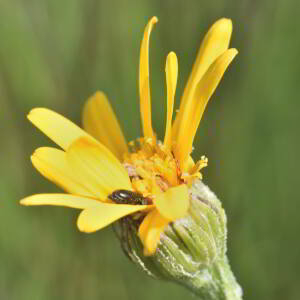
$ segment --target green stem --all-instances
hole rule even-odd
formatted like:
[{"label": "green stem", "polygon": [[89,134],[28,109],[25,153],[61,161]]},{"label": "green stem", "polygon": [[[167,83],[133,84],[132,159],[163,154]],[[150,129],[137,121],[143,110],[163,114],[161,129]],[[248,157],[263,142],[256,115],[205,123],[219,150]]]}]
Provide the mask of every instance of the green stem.
[{"label": "green stem", "polygon": [[242,300],[242,290],[235,278],[232,272],[226,256],[213,263],[211,267],[203,269],[184,283],[182,282],[185,285],[194,293],[199,296],[199,299],[208,300]]}]

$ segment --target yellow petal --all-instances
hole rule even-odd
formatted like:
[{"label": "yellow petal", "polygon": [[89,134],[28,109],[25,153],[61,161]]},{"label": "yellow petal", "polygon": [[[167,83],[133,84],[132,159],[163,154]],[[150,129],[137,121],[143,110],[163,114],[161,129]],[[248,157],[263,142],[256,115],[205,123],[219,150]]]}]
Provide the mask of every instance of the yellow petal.
[{"label": "yellow petal", "polygon": [[178,63],[176,55],[174,52],[169,53],[169,54],[167,58],[165,71],[166,71],[167,93],[167,115],[166,128],[164,141],[164,145],[169,149],[171,149],[172,139],[171,128],[174,103],[175,94],[177,82],[178,72]]},{"label": "yellow petal", "polygon": [[188,156],[192,150],[192,146],[195,135],[201,119],[206,106],[209,100],[219,83],[224,73],[229,65],[237,54],[239,52],[235,49],[229,49],[219,57],[215,61],[209,68],[201,80],[197,85],[191,104],[189,111],[185,111],[185,114],[181,120],[180,126],[178,132],[174,153],[179,162],[182,169]]},{"label": "yellow petal", "polygon": [[99,190],[107,196],[117,189],[123,189],[130,190],[132,189],[130,180],[127,172],[120,162],[118,160],[109,150],[99,143],[86,138],[80,138],[73,143],[68,149],[66,153],[67,160],[75,173],[82,182],[88,182],[95,190]]},{"label": "yellow petal", "polygon": [[45,108],[36,108],[31,110],[27,117],[33,124],[52,140],[58,145],[65,150],[77,139],[83,136],[93,138],[83,130],[69,120],[62,116],[57,113]]},{"label": "yellow petal", "polygon": [[232,32],[232,22],[230,19],[222,18],[213,24],[205,36],[202,42],[195,62],[190,76],[187,83],[181,100],[179,113],[176,117],[173,128],[173,136],[175,140],[177,137],[181,119],[185,110],[188,110],[194,94],[195,90],[197,84],[200,80],[209,67],[215,60],[218,57],[228,49],[229,44]]},{"label": "yellow petal", "polygon": [[102,203],[95,200],[83,197],[67,194],[36,194],[38,195],[33,195],[25,198],[20,201],[20,204],[28,206],[50,205],[57,206],[62,206],[79,209],[95,208]]},{"label": "yellow petal", "polygon": [[189,195],[187,186],[184,184],[168,189],[166,192],[156,195],[153,201],[155,206],[162,216],[171,221],[184,217],[188,210],[189,206]]},{"label": "yellow petal", "polygon": [[150,94],[149,73],[149,41],[151,32],[154,24],[158,22],[158,20],[156,17],[152,17],[146,27],[144,33],[143,39],[141,44],[140,55],[139,78],[140,107],[141,116],[143,131],[145,137],[153,138],[154,136],[152,127],[151,114],[151,98]]},{"label": "yellow petal", "polygon": [[73,194],[95,198],[102,199],[106,199],[106,193],[104,193],[99,189],[92,185],[89,181],[85,180],[81,180],[80,177],[72,168],[68,163],[66,157],[66,153],[63,151],[58,149],[47,147],[43,147],[36,150],[31,157],[31,160],[35,168],[44,176],[51,181],[55,183],[61,187],[66,191]]},{"label": "yellow petal", "polygon": [[154,209],[154,210],[147,214],[139,228],[139,236],[144,246],[144,255],[148,256],[154,254],[156,250],[161,234],[169,223],[170,221],[162,216],[160,215],[158,211]]},{"label": "yellow petal", "polygon": [[191,158],[190,154],[185,162],[184,169],[183,167],[183,172],[190,172],[190,171],[195,165],[195,163],[192,157]]},{"label": "yellow petal", "polygon": [[85,130],[99,141],[111,151],[120,160],[124,159],[123,158],[123,154],[128,152],[127,144],[118,121],[112,108],[105,94],[101,92],[97,92],[91,97],[90,97],[84,107],[83,114],[83,126]]},{"label": "yellow petal", "polygon": [[99,203],[98,207],[92,207],[85,210],[81,212],[77,221],[77,225],[80,231],[86,232],[88,233],[96,231],[101,229],[119,219],[130,214],[143,210],[150,208],[148,205],[125,205],[119,204]]}]

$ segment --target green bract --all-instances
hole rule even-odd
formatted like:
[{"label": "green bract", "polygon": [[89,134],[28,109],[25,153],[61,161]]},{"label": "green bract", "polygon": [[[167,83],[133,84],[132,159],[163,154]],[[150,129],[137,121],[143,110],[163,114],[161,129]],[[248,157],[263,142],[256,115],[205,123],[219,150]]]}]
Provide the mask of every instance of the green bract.
[{"label": "green bract", "polygon": [[160,242],[154,256],[143,256],[143,247],[137,234],[138,227],[139,223],[131,217],[127,217],[120,220],[115,226],[116,232],[121,242],[122,247],[130,259],[145,271],[148,275],[158,278],[174,281],[187,287],[203,299],[211,300],[214,299],[242,299],[242,290],[236,281],[234,276],[230,268],[226,254],[226,243],[227,233],[225,212],[219,200],[211,190],[199,180],[196,180],[189,190],[190,200],[191,204],[187,216],[183,218],[170,223],[161,236]]}]

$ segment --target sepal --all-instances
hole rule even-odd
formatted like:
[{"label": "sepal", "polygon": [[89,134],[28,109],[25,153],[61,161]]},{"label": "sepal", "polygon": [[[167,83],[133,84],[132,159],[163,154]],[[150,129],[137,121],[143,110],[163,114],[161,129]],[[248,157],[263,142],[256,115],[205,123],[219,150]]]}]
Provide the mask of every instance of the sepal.
[{"label": "sepal", "polygon": [[188,213],[185,217],[170,223],[166,228],[161,236],[155,255],[149,256],[143,256],[143,246],[137,234],[140,222],[138,218],[127,217],[120,220],[115,226],[115,230],[119,238],[124,251],[130,259],[149,275],[156,278],[174,281],[188,288],[203,299],[211,300],[228,299],[241,299],[242,295],[242,291],[235,278],[230,268],[226,254],[226,242],[227,236],[226,215],[220,201],[212,191],[200,180],[195,180],[189,189],[190,205]]}]

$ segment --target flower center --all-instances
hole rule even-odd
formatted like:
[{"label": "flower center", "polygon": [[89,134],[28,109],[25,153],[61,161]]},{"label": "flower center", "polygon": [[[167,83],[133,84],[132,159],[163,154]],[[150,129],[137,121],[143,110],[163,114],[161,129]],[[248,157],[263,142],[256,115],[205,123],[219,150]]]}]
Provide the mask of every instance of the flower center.
[{"label": "flower center", "polygon": [[181,178],[181,172],[178,163],[171,152],[159,141],[154,143],[152,139],[140,138],[129,143],[131,152],[126,154],[124,160],[123,164],[127,170],[132,183],[132,185],[135,191],[141,194],[145,197],[150,197],[154,194],[165,191],[169,188],[180,184],[184,181]]}]

